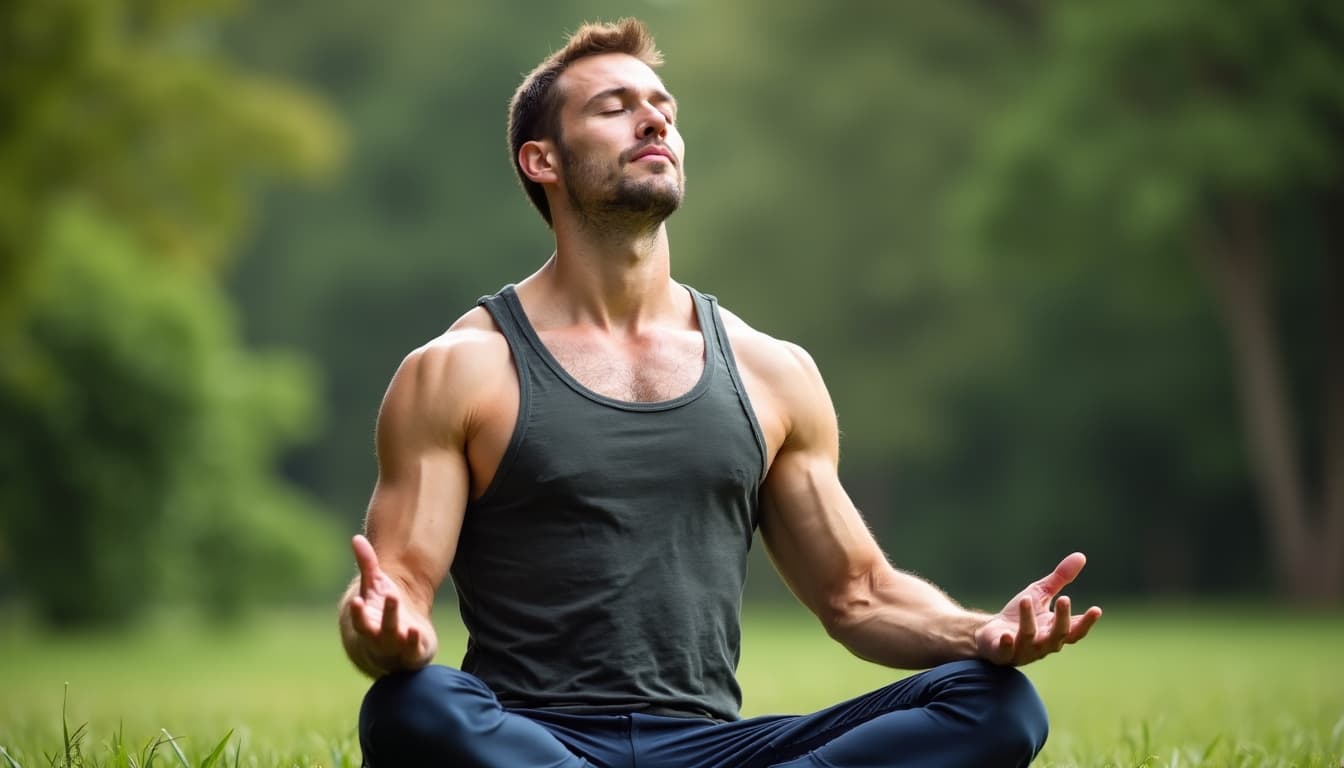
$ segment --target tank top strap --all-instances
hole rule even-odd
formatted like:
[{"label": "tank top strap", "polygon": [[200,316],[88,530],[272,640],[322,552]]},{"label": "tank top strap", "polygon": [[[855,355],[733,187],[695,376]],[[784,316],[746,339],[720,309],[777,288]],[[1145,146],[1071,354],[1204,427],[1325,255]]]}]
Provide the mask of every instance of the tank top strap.
[{"label": "tank top strap", "polygon": [[477,300],[476,305],[485,308],[506,340],[514,358],[521,381],[530,367],[529,362],[538,356],[533,349],[523,325],[525,321],[513,284],[507,284],[494,294],[483,296]]},{"label": "tank top strap", "polygon": [[509,342],[510,347],[514,348],[524,337],[522,330],[506,300],[506,294],[514,291],[513,283],[503,286],[497,293],[480,297],[476,302],[476,306],[483,307],[488,311],[497,326]]},{"label": "tank top strap", "polygon": [[[750,425],[753,436],[760,452],[761,469],[758,479],[758,484],[763,483],[767,469],[768,450],[761,427],[740,374],[719,309],[717,299],[714,295],[701,292],[690,286],[686,286],[694,298],[702,326],[705,330],[706,343],[714,345],[713,351],[721,361],[729,376],[741,407]],[[714,360],[708,353],[705,359]]]}]

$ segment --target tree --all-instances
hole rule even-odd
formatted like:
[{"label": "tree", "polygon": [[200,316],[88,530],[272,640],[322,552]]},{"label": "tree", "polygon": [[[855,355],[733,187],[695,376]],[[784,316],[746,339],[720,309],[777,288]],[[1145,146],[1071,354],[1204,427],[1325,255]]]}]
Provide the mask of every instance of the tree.
[{"label": "tree", "polygon": [[[1005,112],[990,136],[984,168],[968,185],[962,216],[973,225],[984,251],[1043,264],[1076,258],[1117,259],[1156,276],[1175,257],[1195,260],[1216,299],[1234,360],[1250,461],[1270,550],[1282,590],[1299,600],[1336,601],[1344,597],[1344,366],[1336,353],[1344,344],[1344,243],[1338,216],[1344,192],[1344,44],[1344,10],[1329,2],[1261,0],[1230,6],[1206,2],[1144,2],[1044,6],[1041,75],[1020,101]],[[1317,291],[1307,304],[1282,302],[1305,272]]]},{"label": "tree", "polygon": [[0,520],[5,521],[0,565],[46,620],[62,626],[130,621],[166,591],[198,597],[220,616],[237,611],[245,597],[331,577],[330,560],[307,549],[322,541],[339,552],[338,539],[302,495],[275,477],[278,450],[310,429],[316,391],[302,361],[290,355],[261,356],[242,348],[216,279],[223,258],[244,222],[259,179],[311,174],[331,165],[340,147],[334,124],[314,99],[279,82],[242,75],[213,53],[211,3],[184,0],[20,0],[0,9],[0,111],[8,121],[0,142],[0,391]]}]

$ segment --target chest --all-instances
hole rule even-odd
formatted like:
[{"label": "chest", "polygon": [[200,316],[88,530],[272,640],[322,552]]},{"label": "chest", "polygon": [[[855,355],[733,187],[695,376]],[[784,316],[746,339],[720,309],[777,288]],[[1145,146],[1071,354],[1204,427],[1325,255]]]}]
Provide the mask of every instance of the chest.
[{"label": "chest", "polygon": [[704,369],[705,346],[703,337],[698,330],[660,330],[633,337],[620,339],[591,334],[558,331],[539,334],[541,341],[566,373],[584,387],[598,394],[620,401],[648,403],[674,399],[690,391],[700,379]]}]

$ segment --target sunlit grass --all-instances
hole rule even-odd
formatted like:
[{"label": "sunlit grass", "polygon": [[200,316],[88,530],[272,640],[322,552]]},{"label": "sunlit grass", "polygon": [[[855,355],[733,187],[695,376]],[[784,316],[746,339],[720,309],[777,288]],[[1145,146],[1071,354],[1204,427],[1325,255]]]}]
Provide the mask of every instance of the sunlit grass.
[{"label": "sunlit grass", "polygon": [[[220,630],[185,620],[165,620],[129,635],[57,637],[0,619],[0,768],[64,765],[204,767],[213,758],[219,766],[359,766],[354,717],[367,682],[343,660],[330,610],[272,614],[238,630]],[[1113,606],[1087,642],[1027,669],[1051,711],[1052,735],[1038,766],[1311,766],[1339,768],[1344,748],[1344,616],[1303,616],[1271,611],[1137,609]],[[745,714],[810,711],[877,687],[899,674],[860,662],[838,647],[800,610],[751,612],[746,620],[741,671]],[[443,662],[459,658],[464,639],[450,613],[440,619]],[[74,734],[78,753],[67,751]]]}]

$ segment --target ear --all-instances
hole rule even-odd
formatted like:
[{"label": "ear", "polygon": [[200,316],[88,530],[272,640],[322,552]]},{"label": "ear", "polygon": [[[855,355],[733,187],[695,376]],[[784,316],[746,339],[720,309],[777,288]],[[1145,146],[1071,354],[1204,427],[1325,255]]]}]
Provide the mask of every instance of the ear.
[{"label": "ear", "polygon": [[554,183],[558,181],[557,155],[553,142],[549,140],[533,140],[525,143],[520,147],[518,157],[519,166],[524,174],[529,180],[539,184]]}]

